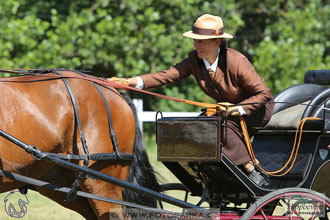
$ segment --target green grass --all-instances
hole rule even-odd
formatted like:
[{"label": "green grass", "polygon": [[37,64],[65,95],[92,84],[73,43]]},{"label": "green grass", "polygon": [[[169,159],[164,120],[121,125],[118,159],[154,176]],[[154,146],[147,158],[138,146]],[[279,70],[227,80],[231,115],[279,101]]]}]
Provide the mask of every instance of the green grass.
[{"label": "green grass", "polygon": [[[26,205],[27,209],[25,215],[20,219],[27,220],[60,220],[58,219],[65,220],[83,220],[84,218],[75,212],[74,212],[59,205],[55,202],[43,196],[36,192],[29,190],[27,196],[29,203]],[[18,200],[21,199],[26,201],[23,195],[20,195],[20,193],[15,193],[11,195],[7,197],[7,196],[11,192],[4,193],[0,194],[0,220],[9,220],[18,219],[9,216],[5,210],[5,203],[4,201],[6,197],[8,198],[7,204],[12,203],[19,213],[20,211],[19,207],[17,204]]]}]

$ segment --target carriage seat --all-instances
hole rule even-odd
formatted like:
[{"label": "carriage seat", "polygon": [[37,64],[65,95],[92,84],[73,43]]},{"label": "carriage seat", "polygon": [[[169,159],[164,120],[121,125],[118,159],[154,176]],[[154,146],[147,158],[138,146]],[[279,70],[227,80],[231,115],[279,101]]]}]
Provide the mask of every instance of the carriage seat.
[{"label": "carriage seat", "polygon": [[[273,114],[271,119],[268,123],[264,128],[264,130],[296,130],[298,127],[303,115],[306,106],[302,105],[296,105],[289,108],[285,109],[280,112]],[[321,131],[323,128],[323,120],[310,120],[306,121],[303,127],[304,130],[316,130]],[[304,102],[303,104],[308,104],[308,102]]]},{"label": "carriage seat", "polygon": [[[274,111],[271,119],[264,129],[269,130],[287,130],[296,129],[299,124],[301,119],[305,117],[304,115],[307,106],[314,98],[327,89],[327,87],[322,85],[313,84],[309,84],[301,84],[290,87],[284,90],[276,96],[275,96],[274,100],[275,102]],[[310,127],[310,129],[319,129],[320,121],[308,121],[304,127]]]},{"label": "carriage seat", "polygon": [[324,120],[312,120],[305,122],[304,129],[303,139],[297,156],[297,160],[292,169],[288,174],[283,177],[272,179],[272,187],[278,188],[281,187],[289,187],[296,186],[304,177],[313,158],[314,149],[315,149],[319,132],[328,131],[327,124],[330,124],[326,119],[330,117],[324,116],[324,110],[317,106],[330,106],[330,101],[328,104],[328,97],[330,97],[330,89],[325,85],[330,85],[330,71],[323,72],[307,71],[305,77],[305,83],[293,86],[286,89],[273,98],[277,103],[275,104],[273,116],[268,124],[254,136],[253,146],[256,156],[259,160],[260,164],[267,170],[272,171],[277,170],[283,166],[290,154],[294,141],[295,131],[301,119],[307,117],[320,117]]},{"label": "carriage seat", "polygon": [[[265,129],[296,129],[301,119],[307,117],[318,117],[327,119],[324,115],[324,111],[322,108],[318,108],[315,106],[330,106],[330,101],[328,104],[328,99],[330,96],[329,84],[330,86],[330,70],[310,70],[305,73],[304,80],[304,84],[292,86],[284,90],[274,97],[275,105],[273,115],[269,123],[266,125]],[[315,122],[311,121],[306,124],[307,127],[311,126],[311,129],[318,129],[321,121]],[[330,123],[325,122],[325,130],[330,130]]]}]

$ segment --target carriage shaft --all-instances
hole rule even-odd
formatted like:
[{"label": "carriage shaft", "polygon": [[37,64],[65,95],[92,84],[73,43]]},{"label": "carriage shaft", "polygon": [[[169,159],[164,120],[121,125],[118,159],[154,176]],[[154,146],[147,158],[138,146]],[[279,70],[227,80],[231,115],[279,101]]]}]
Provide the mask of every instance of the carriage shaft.
[{"label": "carriage shaft", "polygon": [[1,136],[27,151],[29,153],[36,159],[43,159],[59,166],[67,168],[76,171],[84,173],[90,177],[96,178],[115,185],[131,190],[135,191],[160,200],[182,208],[190,208],[199,210],[207,212],[207,210],[198,206],[191,204],[160,193],[141,186],[138,186],[129,182],[107,175],[89,168],[80,166],[66,161],[44,153],[34,146],[29,145],[23,142],[0,129],[0,136]]}]

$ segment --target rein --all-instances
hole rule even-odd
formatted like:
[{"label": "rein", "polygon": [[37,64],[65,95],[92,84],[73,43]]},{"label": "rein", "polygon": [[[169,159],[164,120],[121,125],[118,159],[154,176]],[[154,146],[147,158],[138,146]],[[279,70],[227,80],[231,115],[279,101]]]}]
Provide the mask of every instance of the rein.
[{"label": "rein", "polygon": [[[150,95],[155,96],[160,98],[174,101],[178,102],[182,102],[188,104],[199,106],[207,108],[215,108],[220,105],[216,104],[214,104],[192,101],[168,96],[148,91],[139,89],[113,82],[109,81],[110,80],[94,77],[88,77],[79,76],[71,74],[65,76],[61,75],[51,75],[55,71],[51,69],[50,70],[46,70],[50,72],[39,74],[28,72],[21,72],[4,70],[0,69],[0,72],[9,73],[21,74],[28,75],[35,75],[40,77],[40,79],[36,80],[9,80],[6,78],[0,78],[0,82],[24,83],[29,82],[35,82],[52,80],[63,79],[78,79],[90,81],[107,87],[108,86],[118,89],[133,91]],[[70,70],[56,70],[59,71],[72,71]]]},{"label": "rein", "polygon": [[[283,176],[289,172],[292,168],[295,163],[298,152],[300,145],[302,134],[303,127],[306,121],[311,120],[320,120],[320,118],[312,117],[303,118],[300,122],[298,128],[297,126],[294,142],[290,156],[287,161],[283,167],[275,171],[267,171],[265,170],[260,166],[256,157],[254,154],[247,128],[244,118],[240,115],[240,122],[244,136],[245,142],[246,142],[246,146],[252,161],[254,165],[258,167],[261,171],[271,176],[275,176],[280,177],[278,176]],[[285,172],[281,173],[286,167],[288,167],[288,168]],[[297,141],[297,137],[299,133],[298,144]],[[289,168],[288,165],[290,164],[291,161],[291,164]]]},{"label": "rein", "polygon": [[[30,75],[37,75],[41,77],[41,79],[32,81],[4,80],[6,78],[0,78],[0,82],[11,82],[15,83],[30,82],[42,81],[62,79],[74,79],[87,80],[102,86],[108,87],[108,86],[124,90],[133,91],[154,96],[160,98],[178,102],[182,102],[184,103],[202,107],[206,108],[205,112],[206,116],[213,115],[225,115],[224,119],[228,116],[226,111],[219,112],[219,107],[222,104],[213,104],[201,102],[192,101],[168,96],[144,90],[138,89],[128,86],[117,83],[104,79],[95,77],[91,77],[72,75],[53,75],[49,73],[55,73],[54,69],[49,69],[47,73],[38,74],[31,72],[19,72],[7,70],[0,69],[0,73],[1,72]],[[292,168],[296,160],[297,155],[300,145],[302,134],[303,127],[306,121],[311,120],[320,120],[320,118],[310,117],[302,119],[299,124],[297,128],[294,143],[289,159],[283,167],[276,171],[266,171],[259,165],[257,160],[254,154],[249,136],[244,118],[240,115],[240,123],[246,144],[247,149],[252,160],[255,165],[263,172],[269,175],[274,176],[282,176],[288,173]],[[242,105],[261,104],[265,104],[267,103],[256,102],[254,103],[249,103],[239,104]],[[330,109],[325,107],[319,106],[314,107],[323,108],[329,110]],[[286,167],[289,167],[285,172],[281,173]],[[288,103],[293,104],[290,102],[275,102],[278,103]],[[69,70],[60,70],[63,71],[71,71]],[[304,105],[310,105],[308,104],[301,104]],[[298,144],[297,141],[297,136],[298,138]],[[232,105],[231,107],[237,105]]]},{"label": "rein", "polygon": [[[52,80],[65,79],[63,78],[72,79],[78,79],[90,81],[103,86],[107,87],[109,86],[118,89],[137,92],[144,94],[151,95],[160,98],[192,105],[208,108],[207,110],[210,111],[210,114],[213,114],[217,112],[217,107],[222,106],[221,104],[214,104],[194,101],[168,96],[161,94],[152,92],[145,90],[135,88],[117,83],[108,80],[104,78],[94,77],[85,77],[73,75],[65,76],[51,75],[54,71],[54,69],[45,69],[48,73],[42,73],[42,74],[34,72],[29,71],[25,72],[12,71],[3,69],[0,69],[0,73],[7,73],[40,76],[42,79],[34,80],[7,80],[11,77],[6,77],[0,78],[0,82],[24,83],[29,82],[39,82]],[[293,102],[251,102],[247,103],[241,103],[238,105],[235,104],[227,106],[229,107],[249,105],[256,104],[279,103],[284,104],[298,104]],[[312,105],[310,104],[298,103],[300,105],[311,106],[324,109],[330,111],[330,108],[322,106]],[[65,69],[56,71],[68,71],[77,73],[76,71]]]}]

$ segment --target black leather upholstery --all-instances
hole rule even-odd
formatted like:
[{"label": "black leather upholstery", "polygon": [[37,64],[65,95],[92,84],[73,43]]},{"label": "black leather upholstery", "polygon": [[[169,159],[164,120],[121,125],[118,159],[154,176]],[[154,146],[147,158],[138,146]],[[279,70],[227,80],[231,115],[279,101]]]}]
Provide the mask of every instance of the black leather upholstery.
[{"label": "black leather upholstery", "polygon": [[[274,114],[299,103],[302,103],[306,101],[311,100],[318,94],[327,88],[328,87],[320,85],[314,84],[300,84],[298,85],[292,86],[284,90],[277,95],[275,96],[274,101],[275,101]],[[282,102],[287,102],[285,103],[280,103]]]},{"label": "black leather upholstery", "polygon": [[330,85],[330,70],[310,70],[305,73],[304,82],[306,83],[310,83],[322,85]]},{"label": "black leather upholstery", "polygon": [[322,108],[318,108],[318,106],[323,107],[330,107],[328,106],[329,104],[328,100],[330,97],[330,89],[326,89],[313,98],[309,104],[311,105],[307,106],[302,116],[302,118],[307,117],[323,117],[323,110]]}]

